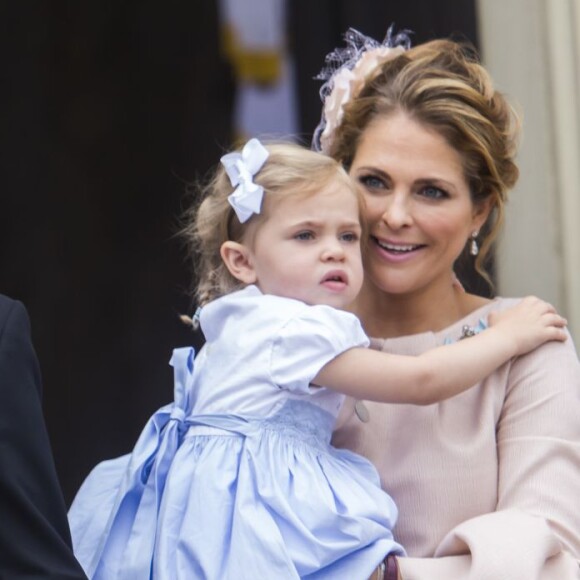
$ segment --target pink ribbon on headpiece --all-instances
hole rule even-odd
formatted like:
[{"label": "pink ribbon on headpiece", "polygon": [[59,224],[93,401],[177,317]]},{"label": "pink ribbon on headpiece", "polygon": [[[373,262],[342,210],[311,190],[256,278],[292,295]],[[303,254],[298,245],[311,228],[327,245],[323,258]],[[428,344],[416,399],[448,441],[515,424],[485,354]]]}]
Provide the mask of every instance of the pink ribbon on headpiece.
[{"label": "pink ribbon on headpiece", "polygon": [[345,104],[358,95],[362,88],[368,76],[378,69],[381,64],[403,53],[405,49],[401,46],[391,47],[382,46],[370,49],[362,53],[352,70],[345,67],[337,72],[333,80],[333,87],[324,104],[323,111],[326,123],[320,138],[322,152],[328,153],[330,149],[330,144],[335,131],[342,121]]},{"label": "pink ribbon on headpiece", "polygon": [[230,180],[232,186],[237,187],[228,199],[241,224],[245,222],[254,214],[260,214],[264,190],[262,186],[254,183],[253,178],[262,167],[269,156],[268,152],[258,139],[254,138],[246,143],[241,152],[233,152],[222,156],[220,160]]},{"label": "pink ribbon on headpiece", "polygon": [[326,56],[326,65],[316,78],[325,81],[319,92],[323,102],[322,118],[314,133],[312,145],[315,150],[329,153],[337,129],[342,123],[345,105],[359,94],[366,81],[379,71],[379,67],[385,62],[398,56],[410,47],[409,31],[395,32],[391,25],[384,40],[379,42],[351,28],[345,33],[346,48],[337,48]]}]

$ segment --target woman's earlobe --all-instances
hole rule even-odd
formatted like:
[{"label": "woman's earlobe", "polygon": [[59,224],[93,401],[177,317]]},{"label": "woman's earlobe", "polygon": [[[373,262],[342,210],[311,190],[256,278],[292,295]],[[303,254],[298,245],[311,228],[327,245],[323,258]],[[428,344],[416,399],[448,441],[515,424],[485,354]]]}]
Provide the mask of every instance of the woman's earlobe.
[{"label": "woman's earlobe", "polygon": [[475,209],[473,216],[473,229],[478,231],[482,228],[487,221],[493,209],[490,197],[479,204]]},{"label": "woman's earlobe", "polygon": [[244,245],[237,242],[227,241],[222,244],[220,251],[220,255],[225,265],[232,276],[245,284],[251,284],[255,283],[257,279],[252,260],[251,251]]}]

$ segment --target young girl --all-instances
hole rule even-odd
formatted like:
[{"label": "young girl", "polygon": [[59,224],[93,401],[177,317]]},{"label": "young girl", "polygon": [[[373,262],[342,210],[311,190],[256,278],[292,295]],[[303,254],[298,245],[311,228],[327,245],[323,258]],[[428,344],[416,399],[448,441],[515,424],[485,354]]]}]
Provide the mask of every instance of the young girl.
[{"label": "young girl", "polygon": [[547,303],[531,298],[489,320],[490,328],[471,338],[415,357],[394,356],[365,348],[370,344],[357,318],[346,310],[362,285],[360,203],[356,190],[340,165],[329,158],[291,144],[264,146],[253,138],[241,151],[223,156],[222,164],[186,230],[197,250],[199,321],[207,342],[194,360],[193,348],[176,349],[171,362],[175,372],[175,402],[155,412],[130,455],[99,464],[84,483],[69,510],[75,553],[90,578],[155,579],[352,579],[367,578],[388,553],[404,553],[391,534],[398,513],[390,497],[381,490],[375,469],[363,457],[330,447],[330,437],[345,397],[425,405],[459,394],[503,362],[548,340],[564,340],[563,321]]}]

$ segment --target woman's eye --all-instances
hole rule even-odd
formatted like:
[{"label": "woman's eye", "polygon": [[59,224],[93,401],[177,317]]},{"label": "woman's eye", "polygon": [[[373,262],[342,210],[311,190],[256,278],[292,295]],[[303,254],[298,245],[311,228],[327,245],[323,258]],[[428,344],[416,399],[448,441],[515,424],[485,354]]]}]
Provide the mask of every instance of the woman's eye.
[{"label": "woman's eye", "polygon": [[448,193],[444,190],[438,187],[432,186],[427,186],[422,188],[419,192],[421,196],[431,199],[443,199],[449,197]]},{"label": "woman's eye", "polygon": [[372,175],[362,175],[359,179],[359,181],[366,189],[371,190],[383,189],[387,186],[382,179],[376,176]]},{"label": "woman's eye", "polygon": [[294,239],[304,241],[311,240],[314,238],[314,234],[312,232],[308,231],[301,231],[294,235]]}]

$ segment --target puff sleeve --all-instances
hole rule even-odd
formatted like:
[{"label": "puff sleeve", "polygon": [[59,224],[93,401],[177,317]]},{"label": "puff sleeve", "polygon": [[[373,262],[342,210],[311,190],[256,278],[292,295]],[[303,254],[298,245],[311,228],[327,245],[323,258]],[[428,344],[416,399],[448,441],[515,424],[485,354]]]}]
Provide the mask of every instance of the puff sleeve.
[{"label": "puff sleeve", "polygon": [[306,306],[285,322],[272,342],[270,362],[270,372],[272,381],[280,388],[305,394],[311,392],[310,382],[326,364],[340,354],[354,347],[368,347],[369,341],[357,317],[350,313],[338,310],[327,306],[318,305],[316,306]]}]

